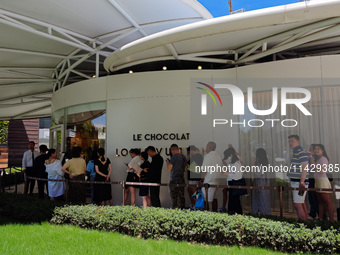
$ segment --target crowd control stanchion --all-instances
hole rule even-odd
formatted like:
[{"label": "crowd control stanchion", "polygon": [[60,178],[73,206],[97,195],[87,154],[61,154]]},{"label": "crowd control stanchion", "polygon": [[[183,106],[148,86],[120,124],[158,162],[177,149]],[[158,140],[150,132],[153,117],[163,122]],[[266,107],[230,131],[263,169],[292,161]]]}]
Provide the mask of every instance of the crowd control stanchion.
[{"label": "crowd control stanchion", "polygon": [[24,173],[24,180],[25,178],[24,187],[24,194],[27,194],[28,192],[28,178],[27,173],[28,172]]},{"label": "crowd control stanchion", "polygon": [[69,186],[69,181],[67,178],[65,181],[65,199],[67,203],[69,200],[69,194],[68,190]]},{"label": "crowd control stanchion", "polygon": [[11,186],[10,188],[11,184],[11,178],[12,170],[11,172],[12,168],[11,166],[10,168],[9,172],[10,170],[8,177],[9,177],[8,180],[8,190],[11,190]]},{"label": "crowd control stanchion", "polygon": [[125,181],[123,181],[122,184],[122,198],[123,200],[122,205],[125,206]]},{"label": "crowd control stanchion", "polygon": [[205,206],[205,210],[209,211],[209,208],[208,195],[209,184],[207,183],[205,183],[204,186],[205,190],[205,194],[206,194],[204,202]]},{"label": "crowd control stanchion", "polygon": [[2,169],[0,173],[0,188],[1,192],[4,192],[3,187],[3,172],[6,170]]},{"label": "crowd control stanchion", "polygon": [[15,185],[15,194],[17,194],[17,172],[14,173]]},{"label": "crowd control stanchion", "polygon": [[283,216],[283,186],[279,186],[279,190],[280,204],[280,217],[282,220]]}]

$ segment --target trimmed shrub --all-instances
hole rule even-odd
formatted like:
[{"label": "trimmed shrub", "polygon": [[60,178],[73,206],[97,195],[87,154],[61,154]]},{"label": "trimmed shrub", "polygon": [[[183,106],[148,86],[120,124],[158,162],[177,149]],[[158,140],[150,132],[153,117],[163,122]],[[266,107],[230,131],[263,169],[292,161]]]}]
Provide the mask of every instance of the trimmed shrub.
[{"label": "trimmed shrub", "polygon": [[247,214],[248,216],[252,216],[256,218],[268,219],[270,220],[282,222],[286,222],[294,225],[295,226],[299,226],[300,224],[304,224],[307,228],[312,229],[319,227],[323,230],[334,229],[339,233],[340,233],[340,222],[332,222],[325,220],[310,220],[305,222],[300,220],[297,220],[293,218],[282,218],[282,220],[279,216],[269,215],[261,215]]},{"label": "trimmed shrub", "polygon": [[283,222],[276,222],[271,220],[255,218],[250,216],[220,214],[203,211],[175,210],[159,208],[141,208],[128,206],[100,207],[90,205],[86,206],[68,206],[56,208],[51,223],[56,224],[69,224],[79,226],[85,228],[119,232],[138,237],[160,239],[167,238],[184,241],[223,245],[255,246],[273,249],[278,251],[287,252],[331,253],[340,252],[340,235],[333,229],[322,231],[319,227],[312,229],[308,229],[303,224],[295,225]]},{"label": "trimmed shrub", "polygon": [[47,200],[42,200],[38,198],[26,195],[21,194],[7,193],[0,193],[0,215],[12,221],[20,223],[27,223],[48,221],[52,218],[53,212],[56,206],[61,206],[65,204],[64,202],[51,201]]}]

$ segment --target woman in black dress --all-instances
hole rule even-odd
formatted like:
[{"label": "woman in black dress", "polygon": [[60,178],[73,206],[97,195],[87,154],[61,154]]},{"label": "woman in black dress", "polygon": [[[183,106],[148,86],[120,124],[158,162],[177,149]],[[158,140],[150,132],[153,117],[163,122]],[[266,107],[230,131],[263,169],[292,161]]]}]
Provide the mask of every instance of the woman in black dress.
[{"label": "woman in black dress", "polygon": [[[99,148],[97,153],[99,158],[95,162],[95,166],[96,174],[95,181],[108,182],[110,182],[110,177],[112,169],[110,160],[103,155],[105,155],[105,151],[103,148]],[[95,184],[94,191],[94,197],[95,201],[98,201],[101,205],[105,205],[105,201],[108,200],[111,206],[113,205],[112,198],[111,188],[111,184]]]},{"label": "woman in black dress", "polygon": [[[150,163],[148,160],[148,156],[147,152],[142,152],[140,158],[143,162],[141,165],[139,170],[137,174],[140,178],[140,182],[145,182],[145,183],[149,182],[148,176],[148,172],[147,172],[150,167]],[[142,197],[143,201],[143,207],[150,207],[151,205],[151,200],[149,194],[149,186],[145,186],[141,185],[140,187],[139,194]]]}]

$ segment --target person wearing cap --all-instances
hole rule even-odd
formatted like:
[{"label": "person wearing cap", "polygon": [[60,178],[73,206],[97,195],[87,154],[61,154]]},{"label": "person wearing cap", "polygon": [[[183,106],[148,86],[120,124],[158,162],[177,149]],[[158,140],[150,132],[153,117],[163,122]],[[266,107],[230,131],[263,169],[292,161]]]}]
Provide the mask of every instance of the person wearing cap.
[{"label": "person wearing cap", "polygon": [[[45,161],[49,158],[47,154],[48,149],[46,145],[39,145],[40,155],[34,159],[34,166],[33,170],[34,174],[35,177],[40,178],[47,179],[46,167],[45,166]],[[43,180],[39,180],[37,181],[38,185],[38,191],[39,197],[40,199],[44,199],[44,186],[46,186],[46,190],[48,195],[48,182]]]}]

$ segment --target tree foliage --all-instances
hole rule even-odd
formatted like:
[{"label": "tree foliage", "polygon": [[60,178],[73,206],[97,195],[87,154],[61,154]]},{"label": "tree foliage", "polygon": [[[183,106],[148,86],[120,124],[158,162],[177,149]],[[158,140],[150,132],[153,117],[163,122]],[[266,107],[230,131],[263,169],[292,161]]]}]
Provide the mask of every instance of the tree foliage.
[{"label": "tree foliage", "polygon": [[8,137],[8,129],[9,121],[0,121],[0,145],[7,145]]}]

